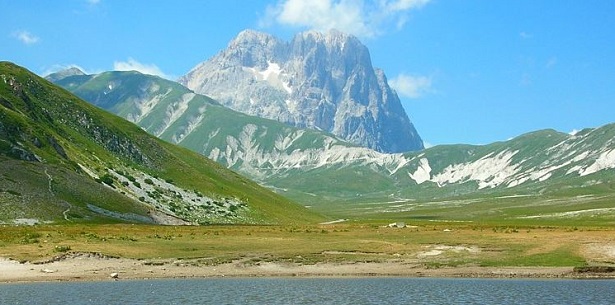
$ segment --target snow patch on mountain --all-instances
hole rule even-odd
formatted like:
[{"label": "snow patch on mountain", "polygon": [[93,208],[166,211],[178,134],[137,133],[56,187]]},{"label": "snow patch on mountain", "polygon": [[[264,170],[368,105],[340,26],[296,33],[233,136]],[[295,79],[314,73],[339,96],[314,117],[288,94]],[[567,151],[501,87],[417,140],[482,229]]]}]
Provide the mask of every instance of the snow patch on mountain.
[{"label": "snow patch on mountain", "polygon": [[135,98],[133,99],[129,99],[128,102],[132,103],[136,108],[136,113],[130,113],[126,116],[127,120],[137,124],[144,118],[148,116],[151,112],[166,96],[172,92],[172,88],[168,88],[166,92],[162,94],[158,94],[152,97],[146,97],[139,99]]},{"label": "snow patch on mountain", "polygon": [[177,133],[172,136],[172,143],[179,143],[194,131],[197,130],[205,116],[204,113],[206,109],[206,106],[203,106],[198,109],[198,116],[193,116],[187,119],[187,125],[180,127]]},{"label": "snow patch on mountain", "polygon": [[185,112],[188,109],[190,101],[197,95],[193,93],[186,93],[177,101],[172,103],[167,107],[166,116],[164,119],[165,125],[160,131],[155,134],[159,136],[164,133],[167,129],[181,117]]},{"label": "snow patch on mountain", "polygon": [[277,88],[282,89],[288,93],[288,94],[292,94],[292,89],[287,82],[283,81],[283,78],[287,78],[287,76],[282,74],[282,70],[279,64],[269,61],[268,60],[268,65],[265,70],[259,71],[253,67],[243,67],[244,70],[252,73],[257,81],[266,81],[270,85]]},{"label": "snow patch on mountain", "polygon": [[274,144],[274,148],[279,151],[284,151],[291,147],[295,141],[301,137],[305,132],[304,130],[297,130],[293,132],[286,135],[280,134],[277,138]]},{"label": "snow patch on mountain", "polygon": [[606,151],[601,153],[599,157],[594,161],[594,163],[584,169],[581,169],[578,171],[580,176],[585,176],[590,174],[595,173],[601,170],[615,168],[615,150]]},{"label": "snow patch on mountain", "polygon": [[528,181],[537,181],[541,182],[547,180],[552,176],[553,172],[559,169],[567,166],[574,162],[574,158],[558,165],[556,165],[542,168],[538,167],[532,169],[523,173],[519,173],[518,175],[514,177],[515,179],[507,183],[507,187],[514,187],[518,185],[522,184]]},{"label": "snow patch on mountain", "polygon": [[431,178],[431,170],[432,170],[429,164],[428,159],[424,158],[421,158],[418,167],[414,173],[409,173],[410,178],[416,181],[417,184],[421,184],[426,181],[429,181]]},{"label": "snow patch on mountain", "polygon": [[226,136],[226,148],[213,147],[207,155],[213,160],[224,164],[229,167],[238,167],[245,171],[251,172],[260,170],[276,172],[292,169],[311,169],[339,165],[345,166],[358,165],[372,165],[385,168],[392,174],[409,161],[401,154],[383,154],[370,149],[359,147],[350,147],[333,138],[325,138],[321,147],[303,149],[297,148],[293,150],[292,146],[299,142],[305,142],[306,130],[296,130],[292,132],[278,135],[271,147],[263,147],[259,140],[266,135],[265,128],[252,124],[247,124],[237,137],[231,136]]},{"label": "snow patch on mountain", "polygon": [[452,164],[448,166],[440,173],[434,176],[431,180],[435,182],[440,186],[455,183],[461,183],[469,181],[477,181],[480,189],[496,187],[512,176],[517,172],[519,165],[511,165],[511,159],[519,151],[511,151],[505,150],[495,155],[491,153],[474,162],[456,164]]}]

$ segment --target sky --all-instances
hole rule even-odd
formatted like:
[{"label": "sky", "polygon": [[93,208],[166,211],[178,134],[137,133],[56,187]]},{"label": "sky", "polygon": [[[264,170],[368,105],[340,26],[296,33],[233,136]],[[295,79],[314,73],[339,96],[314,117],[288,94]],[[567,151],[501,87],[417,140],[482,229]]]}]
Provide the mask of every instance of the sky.
[{"label": "sky", "polygon": [[373,65],[384,70],[390,84],[397,92],[407,113],[427,146],[446,144],[485,144],[507,140],[525,133],[550,128],[567,133],[615,122],[615,1],[601,0],[294,0],[211,1],[191,0],[174,1],[143,0],[0,0],[0,60],[14,62],[42,76],[74,65],[91,74],[111,70],[136,70],[174,80],[222,50],[243,29],[257,29],[287,40],[300,31],[337,29],[355,35],[369,48]]}]

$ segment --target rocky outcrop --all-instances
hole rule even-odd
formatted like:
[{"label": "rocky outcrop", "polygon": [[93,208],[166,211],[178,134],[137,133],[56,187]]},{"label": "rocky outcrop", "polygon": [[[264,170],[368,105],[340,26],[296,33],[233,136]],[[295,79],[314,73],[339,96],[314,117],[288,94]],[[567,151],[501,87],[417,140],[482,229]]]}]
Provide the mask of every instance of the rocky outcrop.
[{"label": "rocky outcrop", "polygon": [[307,32],[296,35],[290,42],[282,41],[270,35],[249,30],[240,33],[227,48],[209,60],[200,64],[178,81],[196,92],[208,95],[230,108],[252,115],[276,120],[302,128],[308,128],[326,131],[348,141],[382,152],[401,152],[423,149],[423,142],[405,112],[396,93],[388,85],[383,71],[372,67],[369,51],[357,38],[337,31],[331,31],[327,33]]}]

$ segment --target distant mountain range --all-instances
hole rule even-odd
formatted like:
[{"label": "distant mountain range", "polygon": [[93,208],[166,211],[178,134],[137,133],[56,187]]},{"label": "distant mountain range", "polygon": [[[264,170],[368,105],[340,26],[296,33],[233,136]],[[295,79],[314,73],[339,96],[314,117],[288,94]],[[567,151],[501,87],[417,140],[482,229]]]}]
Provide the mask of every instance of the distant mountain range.
[{"label": "distant mountain range", "polygon": [[[12,63],[0,62],[0,209],[0,223],[73,222],[133,222],[179,224],[235,223],[294,223],[319,221],[324,218],[289,200],[293,200],[331,216],[407,217],[421,219],[486,220],[587,216],[588,221],[598,214],[613,218],[615,194],[615,123],[570,134],[549,130],[535,131],[507,141],[483,145],[443,145],[426,149],[395,94],[388,86],[383,72],[371,66],[368,50],[355,38],[335,31],[324,34],[308,32],[297,35],[291,42],[283,42],[267,34],[244,30],[223,52],[200,64],[180,79],[181,83],[135,72],[106,72],[90,75],[73,68],[45,76],[53,84]],[[271,190],[238,175],[238,171]],[[197,93],[208,92],[219,100]],[[457,207],[465,207],[461,216]]]},{"label": "distant mountain range", "polygon": [[[313,222],[323,218],[306,209],[195,153],[160,140],[148,134],[133,124],[87,103],[68,92],[16,65],[0,61],[0,209],[0,223],[89,222],[131,222],[177,224],[234,223],[284,223]],[[72,70],[56,76],[58,81],[70,77],[87,77],[80,71]],[[104,83],[109,91],[113,87],[106,78],[90,79]]]},{"label": "distant mountain range", "polygon": [[613,183],[615,164],[615,124],[595,129],[585,129],[574,135],[548,130],[539,131],[523,135],[508,141],[479,146],[467,145],[453,145],[437,146],[417,152],[386,154],[343,141],[330,134],[309,129],[298,129],[278,122],[240,114],[171,81],[134,72],[106,72],[96,75],[74,75],[58,79],[57,83],[92,103],[116,113],[136,123],[149,132],[169,141],[187,147],[265,184],[281,193],[306,205],[333,205],[351,208],[353,204],[368,202],[395,205],[472,196],[523,196],[562,192],[566,189],[580,189]]},{"label": "distant mountain range", "polygon": [[195,92],[209,96],[231,109],[251,115],[275,120],[301,128],[308,128],[330,133],[346,141],[381,152],[394,153],[422,150],[423,143],[418,133],[409,119],[396,93],[389,86],[384,72],[372,66],[368,49],[355,37],[333,30],[325,34],[313,31],[297,34],[289,43],[264,33],[246,29],[228,44],[227,48],[208,60],[199,64],[178,81]]}]

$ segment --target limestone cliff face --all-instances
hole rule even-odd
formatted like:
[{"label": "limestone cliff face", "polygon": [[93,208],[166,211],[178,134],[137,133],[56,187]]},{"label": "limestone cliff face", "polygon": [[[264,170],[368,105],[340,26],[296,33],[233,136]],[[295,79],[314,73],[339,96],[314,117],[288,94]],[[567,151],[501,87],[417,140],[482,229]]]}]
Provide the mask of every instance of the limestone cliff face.
[{"label": "limestone cliff face", "polygon": [[400,152],[423,149],[423,143],[403,108],[396,93],[389,87],[383,71],[372,67],[369,51],[357,38],[337,31],[331,31],[325,34],[316,32],[306,32],[298,34],[289,42],[282,41],[270,35],[250,30],[240,32],[227,48],[212,58],[198,65],[178,81],[198,93],[209,95],[230,108],[248,114],[276,120],[299,127],[326,131],[351,142],[383,152]]}]

